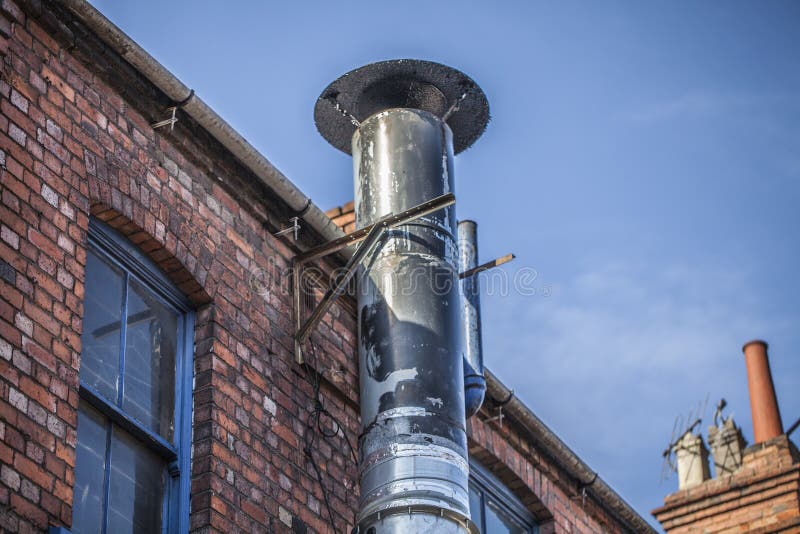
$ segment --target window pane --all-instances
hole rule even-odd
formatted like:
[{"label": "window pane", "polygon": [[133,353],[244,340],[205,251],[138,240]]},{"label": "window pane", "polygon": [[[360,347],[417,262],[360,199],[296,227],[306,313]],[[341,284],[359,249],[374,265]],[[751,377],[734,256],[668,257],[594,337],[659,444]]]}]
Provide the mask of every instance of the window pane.
[{"label": "window pane", "polygon": [[178,332],[178,318],[175,312],[165,306],[149,291],[131,277],[129,281],[127,330],[125,359],[123,409],[150,429],[172,442],[173,435],[175,367]]},{"label": "window pane", "polygon": [[121,270],[103,260],[89,250],[87,257],[82,345],[80,376],[80,380],[113,401],[117,400],[117,382],[119,371],[120,337],[120,320],[122,309],[124,276]]},{"label": "window pane", "polygon": [[486,532],[483,534],[523,534],[527,531],[522,527],[506,512],[489,499],[487,499],[485,512],[486,516]]},{"label": "window pane", "polygon": [[72,533],[77,534],[84,533],[93,534],[101,531],[103,518],[104,482],[107,423],[103,415],[98,412],[85,402],[81,401],[79,405],[78,418],[78,437],[76,449]]},{"label": "window pane", "polygon": [[114,426],[111,443],[111,459],[110,488],[108,518],[108,533],[113,534],[156,533],[161,531],[162,498],[166,473],[165,464],[160,458],[145,448],[131,436]]},{"label": "window pane", "polygon": [[481,493],[475,488],[470,485],[469,491],[469,495],[470,517],[477,527],[481,530],[482,522],[482,512]]}]

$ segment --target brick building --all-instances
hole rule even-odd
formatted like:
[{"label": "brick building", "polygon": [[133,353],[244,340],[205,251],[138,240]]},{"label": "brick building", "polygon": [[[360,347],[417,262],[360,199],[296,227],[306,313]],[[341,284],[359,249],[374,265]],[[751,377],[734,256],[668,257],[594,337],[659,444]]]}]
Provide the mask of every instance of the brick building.
[{"label": "brick building", "polygon": [[[106,532],[112,529],[140,532],[345,532],[352,528],[358,501],[358,475],[353,448],[360,432],[355,312],[352,298],[339,299],[312,335],[306,364],[295,363],[292,293],[287,274],[295,254],[343,234],[337,225],[182,83],[83,0],[2,0],[0,11],[0,161],[2,176],[0,215],[0,530],[12,532]],[[468,421],[472,519],[488,532],[644,532],[653,530],[489,371],[487,399],[480,413]],[[315,264],[323,277],[342,264],[343,258],[331,255]],[[300,233],[280,232],[299,216]],[[349,223],[339,210],[338,222]]]},{"label": "brick building", "polygon": [[800,532],[800,453],[788,436],[797,426],[784,433],[767,357],[767,343],[757,340],[748,343],[743,347],[747,368],[755,443],[747,448],[741,432],[731,418],[725,418],[709,428],[709,439],[716,477],[711,479],[708,463],[708,453],[701,435],[689,430],[677,445],[683,449],[678,452],[679,490],[665,497],[663,506],[652,512],[667,533],[751,533]]}]

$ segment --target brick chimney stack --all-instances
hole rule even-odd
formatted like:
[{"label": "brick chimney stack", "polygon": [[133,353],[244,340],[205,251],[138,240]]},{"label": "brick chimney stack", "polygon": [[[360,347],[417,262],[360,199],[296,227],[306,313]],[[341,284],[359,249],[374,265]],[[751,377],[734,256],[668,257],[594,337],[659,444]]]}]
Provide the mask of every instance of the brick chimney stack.
[{"label": "brick chimney stack", "polygon": [[[678,470],[681,477],[679,491],[666,496],[663,505],[652,512],[667,534],[712,533],[755,533],[800,532],[800,451],[783,431],[767,355],[767,345],[764,341],[754,340],[744,345],[743,350],[746,363],[753,421],[755,446],[748,447],[741,451],[741,461],[738,452],[744,444],[732,419],[726,418],[721,426],[717,423],[722,407],[722,402],[715,418],[715,425],[709,432],[709,440],[714,451],[717,474],[716,478],[696,483],[702,476],[688,474],[688,467],[699,468],[702,462],[687,462],[691,453],[699,453],[702,459],[702,439],[689,431],[678,445]],[[685,476],[681,471],[681,450],[684,454]]]},{"label": "brick chimney stack", "polygon": [[754,443],[762,443],[783,434],[783,429],[767,355],[767,343],[760,340],[754,340],[746,343],[743,347],[747,372],[754,436]]}]

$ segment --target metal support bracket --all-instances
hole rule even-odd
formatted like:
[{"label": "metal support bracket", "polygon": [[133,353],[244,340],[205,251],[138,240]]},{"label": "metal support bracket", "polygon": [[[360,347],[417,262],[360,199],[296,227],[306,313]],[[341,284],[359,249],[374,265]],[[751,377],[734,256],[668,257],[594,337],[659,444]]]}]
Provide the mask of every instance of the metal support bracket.
[{"label": "metal support bracket", "polygon": [[178,106],[174,106],[166,109],[167,112],[171,113],[170,117],[162,121],[151,124],[151,128],[157,129],[169,125],[170,127],[170,131],[173,131],[175,122],[178,122],[178,118],[176,116]]},{"label": "metal support bracket", "polygon": [[502,428],[502,421],[505,416],[503,412],[502,406],[501,406],[497,408],[497,415],[487,418],[483,421],[486,423],[497,421],[500,427]]},{"label": "metal support bracket", "polygon": [[[297,364],[303,364],[302,346],[338,297],[344,292],[347,285],[355,274],[357,267],[378,242],[387,230],[406,224],[419,218],[449,206],[455,203],[455,195],[448,193],[397,214],[387,215],[372,225],[360,229],[295,256],[292,263],[293,306],[295,333],[294,337],[295,357]],[[332,287],[328,289],[308,319],[304,323],[301,314],[301,277],[303,265],[334,253],[363,241],[347,262],[340,276]]]},{"label": "metal support bracket", "polygon": [[288,220],[293,225],[283,229],[273,234],[273,236],[277,237],[291,233],[293,234],[294,241],[297,241],[298,237],[299,230],[301,229],[301,225],[299,223],[299,217],[292,217]]},{"label": "metal support bracket", "polygon": [[459,279],[464,279],[475,275],[485,271],[499,266],[509,262],[516,258],[514,254],[508,254],[501,257],[482,264],[459,274]]},{"label": "metal support bracket", "polygon": [[497,410],[497,415],[492,416],[485,419],[484,420],[485,423],[489,423],[497,421],[500,428],[502,428],[502,423],[505,416],[503,413],[503,407],[507,405],[514,398],[515,394],[514,390],[510,390],[508,397],[506,399],[499,401],[495,401],[495,406]]}]

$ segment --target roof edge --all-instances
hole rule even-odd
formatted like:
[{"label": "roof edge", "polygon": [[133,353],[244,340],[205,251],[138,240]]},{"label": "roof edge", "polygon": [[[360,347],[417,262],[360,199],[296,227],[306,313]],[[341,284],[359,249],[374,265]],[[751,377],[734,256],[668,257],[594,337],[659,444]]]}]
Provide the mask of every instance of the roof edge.
[{"label": "roof edge", "polygon": [[593,495],[599,504],[633,532],[650,533],[656,534],[656,530],[640,515],[595,472],[584,462],[548,427],[499,380],[489,369],[485,369],[488,395],[496,399],[510,399],[503,407],[504,412],[524,427],[532,441],[537,445],[584,488]]},{"label": "roof edge", "polygon": [[[246,167],[266,186],[273,191],[299,217],[326,240],[332,240],[345,235],[321,209],[227,122],[190,89],[131,38],[85,0],[56,0],[115,52],[170,99],[181,105],[182,109]],[[25,4],[31,0],[21,0]]]}]

